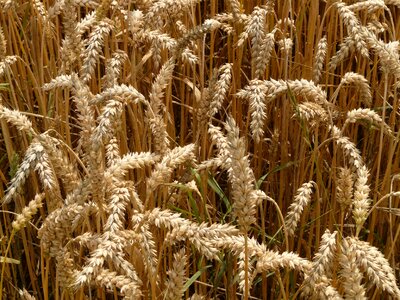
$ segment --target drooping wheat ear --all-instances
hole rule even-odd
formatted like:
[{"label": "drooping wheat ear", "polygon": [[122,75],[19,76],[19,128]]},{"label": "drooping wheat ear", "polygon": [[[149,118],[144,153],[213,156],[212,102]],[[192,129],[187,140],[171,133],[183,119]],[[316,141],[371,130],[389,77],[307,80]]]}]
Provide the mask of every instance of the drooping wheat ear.
[{"label": "drooping wheat ear", "polygon": [[80,175],[78,169],[74,163],[74,161],[70,159],[67,152],[63,146],[62,142],[56,138],[54,138],[45,133],[38,136],[38,138],[48,154],[51,164],[54,170],[56,176],[61,179],[62,186],[64,190],[67,194],[73,191],[81,182]]},{"label": "drooping wheat ear", "polygon": [[200,59],[199,58],[198,56],[194,54],[192,50],[188,48],[186,48],[182,51],[181,55],[181,59],[182,57],[183,62],[188,63],[190,66],[195,67],[195,65],[199,64]]},{"label": "drooping wheat ear", "polygon": [[10,184],[2,201],[5,204],[9,203],[15,196],[24,183],[28,176],[30,171],[34,170],[38,172],[40,179],[45,190],[52,191],[57,189],[57,182],[50,164],[48,156],[43,146],[37,140],[33,140],[26,152],[24,158]]},{"label": "drooping wheat ear", "polygon": [[396,5],[394,6],[400,7],[400,1],[398,0],[386,0],[384,1],[386,5]]},{"label": "drooping wheat ear", "polygon": [[79,59],[84,47],[83,46],[81,35],[82,34],[77,28],[77,9],[75,5],[73,0],[64,0],[64,4],[62,8],[62,21],[64,36],[62,43],[61,53],[62,63],[62,70],[65,72],[69,72],[76,61]]},{"label": "drooping wheat ear", "polygon": [[345,155],[349,160],[349,162],[352,166],[355,173],[357,170],[364,166],[364,163],[361,156],[360,152],[354,144],[350,141],[348,137],[343,136],[339,128],[334,125],[330,127],[332,137],[336,142],[339,147],[341,147]]},{"label": "drooping wheat ear", "polygon": [[164,21],[171,17],[178,18],[182,15],[201,0],[160,0],[162,1],[153,2],[153,4],[148,11],[145,16],[145,27],[150,28],[159,27],[160,29],[164,25]]},{"label": "drooping wheat ear", "polygon": [[353,171],[349,168],[345,167],[343,168],[339,168],[336,187],[336,201],[341,205],[342,209],[344,209],[348,208],[352,205],[353,201],[354,176]]},{"label": "drooping wheat ear", "polygon": [[390,128],[382,119],[377,113],[370,109],[366,109],[358,108],[360,109],[355,109],[348,112],[346,120],[342,128],[342,132],[344,129],[350,123],[354,123],[358,121],[359,120],[365,120],[370,122],[378,128],[383,128],[384,132],[389,135],[393,135],[392,131]]},{"label": "drooping wheat ear", "polygon": [[220,167],[225,170],[229,169],[229,163],[228,165],[229,157],[228,144],[227,139],[222,132],[221,128],[213,125],[209,124],[208,132],[214,145],[218,148],[218,152],[217,156],[212,158],[208,160],[203,161],[197,166],[197,170],[203,170],[209,168],[215,168]]},{"label": "drooping wheat ear", "polygon": [[182,299],[184,291],[183,288],[186,281],[185,274],[185,270],[187,262],[187,258],[185,254],[185,249],[181,249],[180,251],[174,254],[174,261],[171,269],[167,273],[168,278],[165,283],[166,287],[165,292],[165,299],[169,300]]},{"label": "drooping wheat ear", "polygon": [[96,10],[96,21],[98,21],[98,22],[106,18],[106,16],[110,8],[112,1],[113,0],[102,0]]},{"label": "drooping wheat ear", "polygon": [[229,7],[232,12],[233,20],[237,19],[237,16],[241,15],[241,5],[239,1],[240,0],[229,0],[228,3]]},{"label": "drooping wheat ear", "polygon": [[207,86],[203,90],[202,94],[199,89],[191,82],[186,83],[191,87],[194,92],[197,105],[195,110],[196,114],[196,140],[200,140],[199,136],[203,134],[207,127],[207,124],[211,123],[211,102],[213,95],[218,92],[216,86],[218,79],[218,69],[213,69],[212,73],[208,81]]},{"label": "drooping wheat ear", "polygon": [[374,0],[370,1],[363,1],[352,4],[347,6],[348,9],[354,12],[360,11],[363,10],[367,10],[369,14],[371,14],[375,12],[377,10],[382,10],[386,8],[387,8],[384,1],[382,0]]},{"label": "drooping wheat ear", "polygon": [[93,131],[91,138],[91,140],[94,149],[98,149],[103,144],[108,144],[110,140],[114,137],[117,131],[120,127],[121,119],[122,114],[124,105],[122,101],[116,97],[116,100],[108,100],[106,105],[102,109],[101,113],[97,120],[98,125]]},{"label": "drooping wheat ear", "polygon": [[142,28],[144,15],[142,11],[137,9],[138,10],[124,10],[120,10],[124,16],[126,24],[127,29],[134,35]]},{"label": "drooping wheat ear", "polygon": [[355,46],[361,55],[367,58],[369,57],[369,53],[366,40],[364,31],[362,30],[361,25],[359,21],[353,12],[345,4],[341,2],[337,2],[336,5],[339,14],[347,28],[347,30],[350,36],[355,42]]},{"label": "drooping wheat ear", "polygon": [[[332,274],[332,267],[334,264],[334,258],[335,260],[337,246],[336,239],[337,232],[336,231],[332,233],[328,230],[326,230],[322,237],[321,243],[320,247],[318,251],[315,255],[312,263],[312,267],[305,274],[305,278],[303,284],[303,288],[302,293],[304,297],[317,297],[320,291],[319,292],[318,285],[319,287],[330,285],[329,280]],[[333,286],[329,288],[334,290]],[[338,295],[338,292],[335,293]]]},{"label": "drooping wheat ear", "polygon": [[222,13],[215,15],[213,18],[219,22],[223,24],[232,24],[236,23],[241,24],[246,24],[246,21],[247,23],[249,17],[247,14],[243,13],[234,16],[233,13]]},{"label": "drooping wheat ear", "polygon": [[243,252],[239,254],[238,263],[238,269],[237,271],[239,279],[238,278],[239,284],[239,290],[245,293],[246,293],[246,282],[247,280],[247,285],[251,288],[253,284],[253,281],[257,274],[257,270],[254,270],[254,261],[250,261],[250,257],[246,257],[246,254],[244,250]]},{"label": "drooping wheat ear", "polygon": [[28,291],[24,288],[23,290],[19,290],[19,294],[21,298],[21,300],[36,300],[36,298],[34,296],[30,295]]},{"label": "drooping wheat ear", "polygon": [[158,254],[156,245],[156,241],[153,234],[150,230],[149,224],[144,224],[139,228],[138,232],[141,240],[139,244],[140,249],[144,258],[143,262],[150,276],[157,280],[157,274]]},{"label": "drooping wheat ear", "polygon": [[111,88],[114,86],[118,84],[118,79],[120,75],[121,71],[121,69],[124,63],[128,58],[127,53],[121,50],[117,50],[112,54],[112,58],[107,61],[106,66],[106,74],[103,78],[104,86],[106,88]]},{"label": "drooping wheat ear", "polygon": [[176,147],[173,149],[166,152],[159,163],[155,167],[153,171],[147,181],[147,189],[150,193],[146,196],[150,197],[151,192],[154,192],[157,188],[159,186],[170,181],[174,170],[179,166],[187,162],[192,163],[195,161],[195,157],[194,152],[195,146],[194,144],[190,144],[183,147]]},{"label": "drooping wheat ear", "polygon": [[[104,270],[108,270],[105,267],[106,263],[113,269],[120,273],[126,274],[124,278],[122,286],[114,281],[109,281],[110,279],[97,282],[103,286],[109,287],[110,282],[114,286],[118,287],[123,294],[129,286],[129,291],[139,299],[142,295],[140,287],[142,283],[133,265],[124,259],[125,254],[122,246],[126,243],[123,236],[110,232],[105,232],[101,237],[101,239],[97,249],[91,252],[90,256],[80,272],[76,276],[72,288],[77,289],[89,283],[93,280],[97,280],[99,275],[101,278]],[[117,278],[122,275],[116,276],[119,273],[114,273]]]},{"label": "drooping wheat ear", "polygon": [[373,34],[378,35],[383,33],[387,31],[388,29],[388,27],[386,23],[381,23],[380,21],[376,20],[371,20],[367,25],[366,27],[368,31],[372,32]]},{"label": "drooping wheat ear", "polygon": [[117,97],[124,100],[126,102],[130,101],[136,104],[140,102],[145,104],[149,104],[148,103],[145,98],[141,93],[137,91],[137,89],[129,85],[122,84],[120,85],[115,85],[112,87],[106,89],[89,101],[90,105],[100,104],[107,100],[111,100]]},{"label": "drooping wheat ear", "polygon": [[373,34],[365,30],[368,39],[368,43],[370,43],[374,51],[380,58],[379,62],[382,69],[385,73],[392,75],[396,77],[400,72],[400,53],[399,55],[400,42],[396,41],[386,43],[382,40],[378,40]]},{"label": "drooping wheat ear", "polygon": [[74,261],[73,254],[67,250],[67,247],[62,248],[56,256],[56,272],[57,276],[58,284],[68,291],[73,283],[74,279],[78,272],[76,265]]},{"label": "drooping wheat ear", "polygon": [[316,184],[312,181],[305,183],[298,189],[295,197],[293,203],[289,207],[288,212],[285,218],[285,223],[287,231],[287,234],[293,236],[296,229],[302,213],[305,207],[311,202],[312,187]]},{"label": "drooping wheat ear", "polygon": [[342,296],[340,294],[336,288],[331,285],[331,280],[324,275],[322,275],[319,280],[314,286],[314,288],[312,292],[312,296],[304,298],[307,299],[314,299],[312,300],[322,299],[343,300]]},{"label": "drooping wheat ear", "polygon": [[38,232],[39,239],[41,240],[41,247],[43,247],[44,252],[49,254],[52,257],[56,257],[66,242],[66,239],[84,219],[98,212],[97,206],[92,203],[79,204],[74,204],[64,206],[50,213],[44,221]]},{"label": "drooping wheat ear", "polygon": [[304,273],[309,271],[312,266],[310,261],[299,256],[299,255],[292,252],[286,252],[279,253],[275,251],[267,250],[265,244],[260,244],[254,238],[246,237],[242,235],[232,234],[223,238],[217,238],[213,241],[213,245],[218,248],[227,250],[231,252],[235,255],[240,255],[244,250],[247,243],[248,254],[249,258],[253,258],[257,259],[256,270],[259,274],[266,271],[276,270],[280,268],[285,268],[294,269]]},{"label": "drooping wheat ear", "polygon": [[341,252],[338,259],[341,269],[339,275],[341,286],[343,287],[345,299],[361,299],[359,300],[367,299],[365,295],[366,291],[362,283],[363,276],[357,264],[357,256],[351,247],[347,239],[343,239],[341,245]]},{"label": "drooping wheat ear", "polygon": [[231,194],[233,199],[233,214],[241,228],[246,232],[252,224],[256,221],[255,215],[258,206],[266,196],[262,191],[255,191],[255,180],[253,172],[250,166],[248,154],[247,155],[244,139],[239,137],[239,129],[236,125],[236,123],[232,117],[228,117],[226,123],[227,138],[229,155],[229,167],[228,172],[229,178],[232,188]]},{"label": "drooping wheat ear", "polygon": [[63,0],[65,1],[58,1],[54,2],[54,4],[47,9],[49,19],[52,19],[56,17],[62,13],[65,8],[65,2],[67,1]]},{"label": "drooping wheat ear", "polygon": [[117,138],[116,137],[112,137],[109,142],[105,147],[107,163],[107,167],[110,167],[119,161],[121,158],[119,146],[119,142]]},{"label": "drooping wheat ear", "polygon": [[295,21],[294,19],[285,17],[286,18],[279,19],[276,23],[275,28],[277,28],[284,32],[288,32],[291,30],[294,32],[296,32],[296,26]]},{"label": "drooping wheat ear", "polygon": [[124,106],[131,103],[137,104],[140,102],[148,104],[143,95],[134,88],[130,86],[122,85],[116,85],[95,96],[89,103],[92,104],[100,103],[106,100],[106,104],[102,109],[101,113],[97,120],[98,125],[92,131],[90,139],[94,148],[99,148],[103,142],[103,144],[107,144],[114,136],[118,129],[123,111]]},{"label": "drooping wheat ear", "polygon": [[279,51],[281,51],[285,57],[288,57],[292,50],[293,46],[293,40],[290,38],[285,38],[278,40],[277,43],[279,47]]},{"label": "drooping wheat ear", "polygon": [[240,90],[236,95],[240,98],[248,99],[250,104],[249,111],[252,117],[250,125],[251,130],[253,139],[258,143],[264,135],[264,123],[266,115],[266,95],[268,90],[265,86],[262,81],[258,80],[251,80],[244,90]]},{"label": "drooping wheat ear", "polygon": [[149,105],[146,110],[146,116],[148,119],[153,138],[154,152],[161,154],[164,154],[169,148],[169,138],[164,120],[163,113],[165,106],[161,99],[164,97],[164,91],[170,83],[172,78],[172,74],[175,66],[175,59],[171,58],[163,65],[160,71],[152,85],[151,90],[149,96]]},{"label": "drooping wheat ear", "polygon": [[329,119],[329,115],[327,111],[320,104],[312,102],[303,102],[305,103],[301,103],[294,107],[296,113],[293,115],[301,118],[299,119],[303,119],[306,120],[310,127],[314,127],[321,123],[326,123]]},{"label": "drooping wheat ear", "polygon": [[[76,109],[78,113],[78,119],[81,130],[79,138],[79,147],[83,147],[84,150],[85,160],[90,152],[92,146],[91,141],[91,137],[93,130],[96,126],[94,114],[94,108],[90,104],[94,101],[93,98],[94,97],[89,88],[85,83],[81,81],[77,74],[73,73],[70,75],[62,75],[54,79],[49,83],[44,85],[43,88],[46,90],[52,89],[57,87],[70,88],[72,89],[73,96],[73,100],[76,106]],[[114,92],[114,89],[110,93]],[[103,95],[103,93],[99,95]]]},{"label": "drooping wheat ear", "polygon": [[[314,84],[314,82],[303,79],[299,80],[276,80],[272,79],[267,81],[261,81],[261,88],[265,90],[267,95],[266,98],[269,101],[274,99],[290,90],[295,96],[299,96],[303,97],[309,101],[318,103],[324,106],[330,106],[327,100],[326,92],[322,90],[319,86]],[[246,98],[250,98],[251,94],[247,86],[245,89],[240,91],[238,94],[239,97]]]},{"label": "drooping wheat ear", "polygon": [[152,210],[148,211],[144,214],[137,213],[132,217],[132,221],[137,231],[141,224],[155,225],[160,228],[164,228],[171,232],[166,238],[164,242],[170,245],[178,241],[188,240],[195,246],[198,251],[209,259],[218,259],[218,255],[223,246],[218,242],[224,243],[227,239],[237,235],[239,231],[236,227],[226,224],[219,224],[219,223],[208,225],[206,223],[198,224],[196,223],[181,217],[179,213],[174,213],[168,210],[162,210],[159,208],[155,208]]},{"label": "drooping wheat ear", "polygon": [[[289,89],[297,96],[301,96],[306,98],[310,101],[312,101],[322,105],[327,105],[327,100],[326,91],[322,90],[320,86],[316,85],[314,82],[301,79],[302,80],[287,81],[286,83]],[[279,80],[280,84],[282,85],[285,81]]]},{"label": "drooping wheat ear", "polygon": [[140,153],[132,152],[126,154],[120,159],[106,169],[105,174],[106,179],[107,177],[107,182],[111,182],[114,180],[123,180],[127,173],[129,169],[142,168],[148,166],[150,166],[155,163],[158,159],[157,155],[147,152],[142,152]]},{"label": "drooping wheat ear", "polygon": [[171,37],[171,36],[156,29],[157,30],[149,31],[140,31],[139,30],[138,37],[143,39],[151,43],[150,51],[151,50],[152,52],[153,57],[154,55],[158,56],[160,54],[161,48],[163,48],[167,49],[171,51],[175,49],[177,45],[177,43],[176,39]]},{"label": "drooping wheat ear", "polygon": [[273,49],[274,51],[275,41],[275,35],[276,29],[273,30],[273,31],[265,35],[265,37],[263,41],[262,40],[261,48],[260,59],[257,65],[256,66],[257,75],[262,76],[265,72],[270,60]]},{"label": "drooping wheat ear", "polygon": [[266,37],[266,33],[265,29],[266,25],[266,19],[267,11],[260,7],[256,6],[253,10],[249,18],[247,19],[244,30],[239,37],[238,46],[241,46],[248,37],[251,43],[251,50],[253,77],[254,79],[258,78],[262,76],[265,70],[263,66],[262,62],[264,55],[262,52],[264,50],[263,44]]},{"label": "drooping wheat ear", "polygon": [[356,43],[353,39],[349,37],[345,37],[344,42],[340,44],[339,49],[334,56],[331,57],[329,64],[329,68],[331,71],[335,70],[338,65],[346,58],[349,56],[350,52],[355,50],[355,43]]},{"label": "drooping wheat ear", "polygon": [[118,275],[118,273],[107,269],[101,269],[94,279],[95,283],[106,288],[110,290],[117,288],[120,290],[121,294],[125,296],[123,299],[130,299],[134,300],[138,299],[142,299],[142,293],[140,289],[140,286],[127,275]]},{"label": "drooping wheat ear", "polygon": [[357,178],[355,184],[353,206],[353,217],[355,221],[356,225],[356,236],[358,236],[367,217],[369,212],[371,200],[369,197],[370,188],[368,184],[368,180],[369,172],[366,166],[364,165],[357,170]]},{"label": "drooping wheat ear", "polygon": [[3,76],[8,69],[10,65],[14,64],[17,61],[18,57],[19,56],[11,55],[3,58],[0,62],[0,76]]},{"label": "drooping wheat ear", "polygon": [[324,62],[326,58],[327,43],[327,39],[325,35],[318,43],[317,50],[314,57],[313,70],[313,80],[316,85],[320,80],[322,73]]},{"label": "drooping wheat ear", "polygon": [[169,84],[172,78],[173,71],[175,66],[175,62],[174,58],[171,58],[163,65],[160,71],[152,85],[151,90],[149,95],[150,105],[152,112],[156,115],[160,114],[160,110],[162,110],[163,106],[162,99],[164,96],[164,91]]},{"label": "drooping wheat ear", "polygon": [[206,298],[205,296],[197,294],[197,293],[193,294],[189,299],[190,300],[205,300]]},{"label": "drooping wheat ear", "polygon": [[98,59],[102,52],[102,48],[104,43],[104,38],[110,33],[113,28],[111,21],[105,19],[100,21],[94,26],[93,30],[90,34],[88,39],[86,42],[86,47],[83,53],[84,61],[83,59],[83,64],[80,71],[81,80],[84,82],[88,82],[91,78],[95,68],[96,63]]},{"label": "drooping wheat ear", "polygon": [[33,200],[29,202],[28,206],[27,206],[23,209],[22,213],[17,215],[15,219],[12,223],[12,226],[15,231],[19,231],[20,230],[27,225],[27,224],[37,212],[40,207],[42,207],[42,202],[45,197],[44,193],[40,194],[37,194]]},{"label": "drooping wheat ear", "polygon": [[7,50],[7,42],[4,35],[3,29],[0,25],[0,60],[1,60],[6,56]]},{"label": "drooping wheat ear", "polygon": [[212,117],[220,110],[223,104],[224,99],[226,95],[229,90],[232,78],[232,64],[227,63],[229,64],[225,64],[219,68],[218,73],[220,74],[220,78],[216,83],[213,89],[209,91],[211,99],[209,110],[209,116]]},{"label": "drooping wheat ear", "polygon": [[370,87],[368,82],[366,78],[362,75],[357,73],[352,72],[348,72],[342,77],[341,82],[338,88],[342,87],[344,85],[354,85],[357,89],[359,92],[360,96],[360,100],[366,104],[369,107],[372,103],[372,97]]},{"label": "drooping wheat ear", "polygon": [[203,37],[204,35],[205,34],[210,32],[218,28],[221,28],[229,31],[227,32],[230,33],[230,28],[214,19],[206,19],[202,24],[195,27],[190,30],[182,37],[177,41],[177,44],[173,52],[173,56],[177,58],[181,56],[182,51],[193,41]]},{"label": "drooping wheat ear", "polygon": [[104,226],[104,231],[110,231],[114,233],[124,229],[125,219],[126,206],[130,203],[130,193],[123,181],[115,182],[109,189],[107,197],[106,195],[107,207],[107,211],[109,214],[106,224]]},{"label": "drooping wheat ear", "polygon": [[0,104],[0,119],[6,120],[7,122],[13,124],[11,125],[16,126],[19,131],[22,131],[33,137],[37,136],[37,134],[33,128],[33,125],[31,121],[24,115],[19,111],[15,110],[11,110]]},{"label": "drooping wheat ear", "polygon": [[15,1],[13,0],[0,0],[0,4],[4,5],[3,6],[2,8],[4,12],[5,12],[15,7]]},{"label": "drooping wheat ear", "polygon": [[311,263],[307,259],[301,258],[298,254],[291,252],[284,252],[280,253],[273,251],[266,250],[264,253],[257,253],[258,261],[257,259],[256,269],[259,274],[260,273],[279,269],[280,268],[287,268],[292,269],[303,272],[307,272],[311,267]]},{"label": "drooping wheat ear", "polygon": [[396,282],[396,277],[394,272],[392,268],[387,260],[381,252],[375,247],[366,242],[360,240],[356,237],[347,237],[346,239],[349,245],[349,252],[355,253],[356,259],[356,263],[362,272],[365,272],[370,280],[379,288],[388,293],[396,299],[400,299],[400,290]]},{"label": "drooping wheat ear", "polygon": [[32,3],[32,4],[36,11],[38,15],[40,20],[43,24],[44,25],[45,33],[49,36],[47,37],[52,37],[52,32],[55,30],[54,25],[50,20],[48,13],[43,3],[39,0],[33,0]]}]

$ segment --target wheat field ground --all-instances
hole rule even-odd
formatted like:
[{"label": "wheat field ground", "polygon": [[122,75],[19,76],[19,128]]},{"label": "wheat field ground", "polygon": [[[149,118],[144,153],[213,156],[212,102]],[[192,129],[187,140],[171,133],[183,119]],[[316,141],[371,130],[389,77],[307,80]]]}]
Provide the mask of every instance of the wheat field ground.
[{"label": "wheat field ground", "polygon": [[192,0],[0,0],[0,186],[1,208],[0,239],[0,299],[381,299],[400,299],[400,111],[399,107],[400,47],[400,0],[345,1]]}]

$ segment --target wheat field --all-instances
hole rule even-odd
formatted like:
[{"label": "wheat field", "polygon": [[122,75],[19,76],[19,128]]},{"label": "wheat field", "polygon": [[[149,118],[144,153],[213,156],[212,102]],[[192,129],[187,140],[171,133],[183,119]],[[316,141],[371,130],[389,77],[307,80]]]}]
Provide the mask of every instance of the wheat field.
[{"label": "wheat field", "polygon": [[400,84],[400,0],[342,1],[195,0],[0,0],[0,142],[1,256],[0,299],[400,299]]}]

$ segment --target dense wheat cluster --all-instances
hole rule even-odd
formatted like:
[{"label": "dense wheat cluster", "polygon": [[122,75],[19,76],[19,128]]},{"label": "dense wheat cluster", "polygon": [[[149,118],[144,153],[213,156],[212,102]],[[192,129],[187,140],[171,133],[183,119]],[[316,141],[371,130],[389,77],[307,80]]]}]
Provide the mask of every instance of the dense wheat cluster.
[{"label": "dense wheat cluster", "polygon": [[211,0],[0,0],[0,136],[1,256],[0,299],[400,299],[399,279],[400,275],[400,92],[400,0],[343,1]]}]

